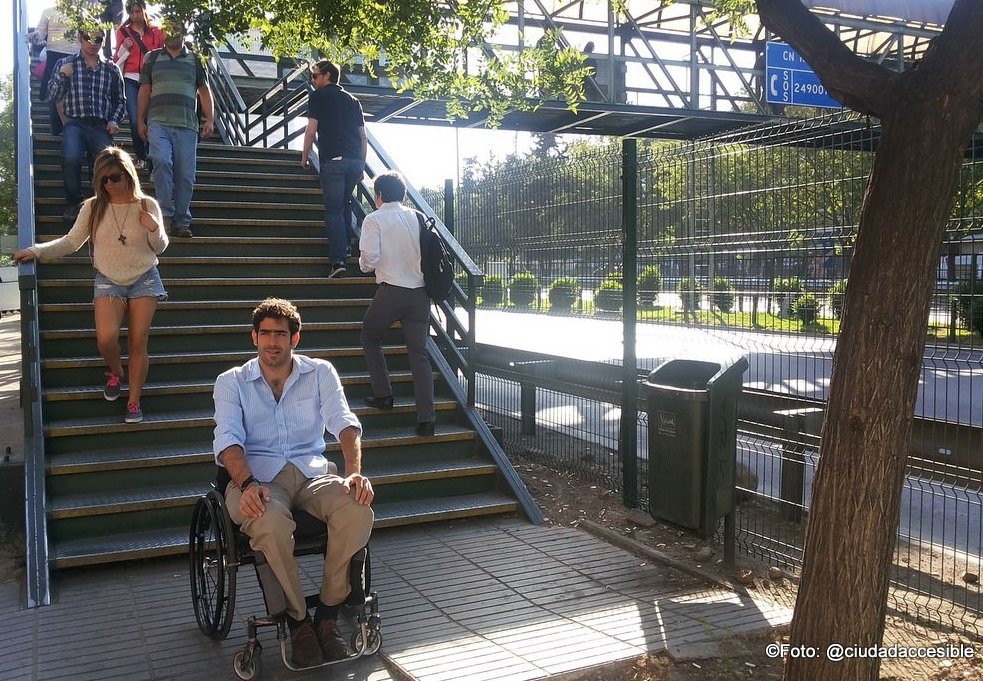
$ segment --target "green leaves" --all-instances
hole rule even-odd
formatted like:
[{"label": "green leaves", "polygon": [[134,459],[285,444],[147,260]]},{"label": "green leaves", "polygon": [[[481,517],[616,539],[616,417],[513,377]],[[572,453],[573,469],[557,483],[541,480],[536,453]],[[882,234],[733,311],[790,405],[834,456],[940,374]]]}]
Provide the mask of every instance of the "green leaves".
[{"label": "green leaves", "polygon": [[[306,57],[313,51],[346,65],[360,58],[375,75],[387,75],[400,91],[412,93],[418,99],[447,100],[447,114],[450,119],[484,116],[489,126],[496,126],[509,110],[532,110],[544,101],[558,99],[574,110],[584,96],[583,83],[588,71],[579,50],[561,47],[553,34],[522,50],[496,53],[489,45],[508,17],[503,0],[460,0],[448,2],[425,0],[166,0],[160,4],[164,14],[180,17],[194,25],[194,39],[200,48],[252,30],[259,34],[262,45],[278,56]],[[60,0],[77,4],[87,0]]]}]

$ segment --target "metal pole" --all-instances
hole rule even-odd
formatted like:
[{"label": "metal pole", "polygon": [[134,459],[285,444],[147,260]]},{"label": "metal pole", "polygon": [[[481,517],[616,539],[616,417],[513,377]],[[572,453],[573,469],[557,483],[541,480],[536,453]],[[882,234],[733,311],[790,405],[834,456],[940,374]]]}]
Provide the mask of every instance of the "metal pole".
[{"label": "metal pole", "polygon": [[454,204],[454,187],[453,180],[448,178],[444,182],[444,192],[443,196],[444,204],[444,214],[443,221],[449,232],[454,235],[454,221],[455,217]]},{"label": "metal pole", "polygon": [[637,185],[638,170],[637,151],[637,140],[628,138],[623,141],[622,165],[623,247],[622,265],[623,279],[623,367],[621,417],[621,445],[623,465],[623,486],[624,502],[627,507],[633,508],[638,505],[637,438],[638,392],[636,346],[637,304],[637,248],[638,244]]}]

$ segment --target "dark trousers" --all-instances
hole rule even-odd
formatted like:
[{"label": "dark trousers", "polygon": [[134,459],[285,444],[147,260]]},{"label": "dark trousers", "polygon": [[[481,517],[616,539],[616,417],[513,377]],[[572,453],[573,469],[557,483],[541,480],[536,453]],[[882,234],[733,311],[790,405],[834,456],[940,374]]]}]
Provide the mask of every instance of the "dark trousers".
[{"label": "dark trousers", "polygon": [[67,204],[72,207],[82,202],[81,174],[84,157],[87,153],[91,163],[102,150],[113,145],[113,140],[106,128],[107,122],[96,119],[69,118],[62,133],[62,168]]},{"label": "dark trousers", "polygon": [[329,240],[329,254],[332,264],[344,264],[348,257],[350,240],[357,236],[352,217],[352,192],[364,173],[364,161],[353,159],[326,160],[320,159],[320,179],[325,210],[325,221],[327,236]]},{"label": "dark trousers", "polygon": [[419,422],[435,422],[433,372],[426,346],[430,314],[430,300],[424,288],[411,289],[381,284],[364,317],[361,335],[361,341],[374,396],[383,397],[393,395],[382,345],[383,335],[396,321],[400,322],[407,350],[413,379],[417,416]]}]

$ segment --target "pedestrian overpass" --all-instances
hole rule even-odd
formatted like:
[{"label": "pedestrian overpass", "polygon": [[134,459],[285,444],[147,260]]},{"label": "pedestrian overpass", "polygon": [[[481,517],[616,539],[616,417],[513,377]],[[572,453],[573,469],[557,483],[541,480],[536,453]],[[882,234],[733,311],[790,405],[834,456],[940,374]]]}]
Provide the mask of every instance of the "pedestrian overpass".
[{"label": "pedestrian overpass", "polygon": [[[627,0],[624,12],[614,13],[611,3],[592,0],[516,0],[506,3],[509,17],[490,43],[479,47],[487,54],[510,54],[536,44],[550,29],[560,45],[584,51],[595,74],[585,82],[586,99],[572,112],[563,101],[546,101],[533,111],[510,110],[501,122],[500,129],[555,134],[565,133],[692,140],[759,123],[784,111],[764,100],[765,43],[777,39],[753,17],[748,17],[746,33],[735,29],[725,17],[715,17],[712,0]],[[931,39],[940,34],[953,0],[926,0],[918,4],[879,0],[805,0],[805,4],[855,53],[899,71],[923,54]],[[481,128],[487,125],[486,114],[477,114],[467,119],[449,120],[444,101],[415,100],[410,92],[398,93],[395,83],[386,76],[384,59],[368,68],[363,63],[346,72],[346,87],[361,100],[367,119],[376,122]],[[229,64],[247,101],[252,87],[264,92],[279,75],[268,56],[268,78],[242,55],[241,65]],[[481,69],[481,58],[470,61],[472,72]],[[233,47],[228,57],[237,58]]]}]

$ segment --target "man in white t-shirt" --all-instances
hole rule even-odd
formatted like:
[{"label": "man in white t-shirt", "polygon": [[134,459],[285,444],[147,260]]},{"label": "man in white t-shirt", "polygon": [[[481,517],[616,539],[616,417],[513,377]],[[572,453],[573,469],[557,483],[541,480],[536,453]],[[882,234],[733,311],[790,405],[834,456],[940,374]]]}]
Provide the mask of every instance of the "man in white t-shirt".
[{"label": "man in white t-shirt", "polygon": [[393,395],[382,345],[384,334],[396,321],[400,322],[409,357],[413,380],[418,423],[415,432],[420,436],[433,436],[435,429],[433,371],[426,345],[430,312],[430,299],[426,291],[421,267],[420,228],[417,212],[401,204],[406,194],[405,182],[398,172],[387,172],[376,177],[374,184],[376,210],[365,218],[359,243],[360,253],[359,266],[364,273],[374,272],[379,286],[363,320],[361,341],[374,395],[365,400],[369,406],[382,409],[393,409]]}]

